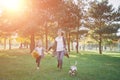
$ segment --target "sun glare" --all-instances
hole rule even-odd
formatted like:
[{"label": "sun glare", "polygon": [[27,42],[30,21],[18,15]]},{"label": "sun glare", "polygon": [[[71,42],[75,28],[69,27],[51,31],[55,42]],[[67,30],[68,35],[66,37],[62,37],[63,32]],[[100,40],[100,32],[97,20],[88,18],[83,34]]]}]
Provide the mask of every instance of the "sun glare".
[{"label": "sun glare", "polygon": [[1,5],[5,8],[10,11],[16,11],[20,9],[22,5],[21,3],[23,3],[21,1],[23,0],[0,0]]}]

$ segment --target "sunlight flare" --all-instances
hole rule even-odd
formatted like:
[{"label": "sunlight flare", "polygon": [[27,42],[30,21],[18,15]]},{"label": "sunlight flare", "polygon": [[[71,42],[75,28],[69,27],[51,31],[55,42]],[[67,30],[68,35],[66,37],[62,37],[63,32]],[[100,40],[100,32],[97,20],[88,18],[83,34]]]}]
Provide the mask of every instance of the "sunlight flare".
[{"label": "sunlight flare", "polygon": [[10,11],[16,11],[20,10],[20,9],[22,6],[22,0],[0,0],[0,5]]}]

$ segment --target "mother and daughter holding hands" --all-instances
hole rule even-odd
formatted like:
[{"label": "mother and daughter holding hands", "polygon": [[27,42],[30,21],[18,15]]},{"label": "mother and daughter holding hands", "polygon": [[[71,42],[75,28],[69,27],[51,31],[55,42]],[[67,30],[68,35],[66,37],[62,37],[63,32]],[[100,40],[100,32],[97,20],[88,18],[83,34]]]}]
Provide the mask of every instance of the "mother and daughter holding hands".
[{"label": "mother and daughter holding hands", "polygon": [[[66,41],[63,35],[63,31],[60,29],[59,29],[57,34],[59,35],[55,38],[53,45],[49,47],[49,49],[45,51],[50,51],[48,50],[53,49],[53,55],[56,55],[58,64],[57,65],[58,68],[61,69],[62,69],[63,59],[64,55],[68,57],[69,59],[69,56],[66,49]],[[38,57],[37,55],[36,59],[37,68],[38,70],[40,65],[41,59],[44,55],[44,53],[45,49],[44,49],[41,41],[39,40],[36,45],[35,49],[34,50],[38,53]]]}]

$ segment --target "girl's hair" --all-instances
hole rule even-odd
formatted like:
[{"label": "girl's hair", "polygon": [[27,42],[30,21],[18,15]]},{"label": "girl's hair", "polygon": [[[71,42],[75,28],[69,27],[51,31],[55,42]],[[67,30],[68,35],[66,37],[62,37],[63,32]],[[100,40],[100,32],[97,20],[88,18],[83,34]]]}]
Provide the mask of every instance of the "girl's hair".
[{"label": "girl's hair", "polygon": [[41,46],[42,46],[42,41],[40,40],[38,40],[36,44],[36,47]]},{"label": "girl's hair", "polygon": [[36,47],[38,47],[37,43],[35,46]]}]

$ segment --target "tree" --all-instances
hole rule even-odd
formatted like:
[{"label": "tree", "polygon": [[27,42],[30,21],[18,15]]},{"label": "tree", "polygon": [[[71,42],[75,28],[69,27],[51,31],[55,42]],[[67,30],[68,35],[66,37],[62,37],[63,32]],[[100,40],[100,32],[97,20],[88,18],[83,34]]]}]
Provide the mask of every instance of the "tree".
[{"label": "tree", "polygon": [[[37,0],[33,0],[31,1],[27,1],[28,5],[27,3],[26,14],[28,15],[23,16],[26,18],[25,22],[26,22],[24,25],[25,28],[24,29],[25,33],[28,33],[28,35],[31,35],[31,45],[30,47],[31,51],[34,49],[35,45],[35,35],[41,31],[43,33],[45,33],[46,39],[46,49],[48,45],[48,34],[49,30],[48,30],[50,26],[48,26],[48,23],[52,21],[52,22],[57,21],[52,18],[57,16],[55,14],[54,17],[52,13],[56,12],[57,9],[58,11],[60,7],[58,6],[62,4],[58,4],[62,2],[61,0],[41,0],[43,1]],[[28,31],[25,31],[26,30]]]},{"label": "tree", "polygon": [[105,1],[99,2],[95,1],[90,4],[91,8],[89,10],[89,22],[88,20],[91,29],[94,31],[93,37],[98,41],[99,45],[99,53],[102,54],[102,46],[101,48],[102,44],[101,46],[103,37],[103,32],[101,32],[99,31],[105,27],[105,26],[110,25],[114,20],[115,22],[115,17],[116,19],[114,8],[113,10],[112,5],[108,5],[108,1],[107,0]]},{"label": "tree", "polygon": [[[59,24],[59,27],[63,28],[66,32],[66,37],[68,45],[68,51],[70,51],[70,40],[71,42],[70,37],[70,33],[72,29],[77,29],[75,30],[79,31],[79,26],[81,25],[80,22],[82,14],[81,15],[81,10],[78,5],[74,3],[74,0],[69,0],[71,1],[65,1],[64,5],[60,6],[63,7],[60,9],[63,9],[59,11],[61,12],[56,13],[57,17],[57,20]],[[78,34],[76,34],[77,46],[77,54],[78,52],[78,44],[79,46],[78,42],[79,44],[79,39]]]},{"label": "tree", "polygon": [[[120,25],[118,24],[112,24],[110,25],[105,27],[98,32],[104,33],[103,34],[103,40],[110,45],[113,46],[114,42],[117,42],[119,40],[119,36],[117,34],[118,30],[120,27]],[[111,48],[110,50],[112,50]]]},{"label": "tree", "polygon": [[11,36],[14,32],[17,32],[15,31],[19,29],[22,28],[22,24],[21,24],[23,19],[22,16],[23,15],[21,11],[21,14],[16,14],[16,12],[13,13],[8,10],[5,8],[0,7],[1,8],[0,19],[0,28],[1,34],[4,39],[4,49],[6,49],[6,41],[8,37],[9,41],[9,49],[11,49],[11,39],[12,41]]},{"label": "tree", "polygon": [[[6,15],[5,18],[1,19],[1,21],[5,22],[4,21],[3,19],[5,19],[9,20],[4,24],[6,25],[2,24],[2,31],[7,29],[6,28],[5,26],[7,25],[11,26],[11,32],[18,31],[22,31],[24,35],[30,36],[31,44],[30,49],[33,50],[35,46],[35,38],[36,34],[43,33],[46,35],[46,49],[48,45],[48,39],[49,33],[54,33],[52,29],[56,30],[56,29],[61,28],[66,29],[64,28],[71,30],[71,28],[75,28],[74,29],[77,27],[78,28],[80,23],[79,21],[81,17],[80,10],[80,9],[77,5],[72,2],[68,3],[65,2],[67,1],[61,0],[27,0],[25,4],[23,9],[23,13],[21,15],[19,14],[15,14],[17,15],[12,14],[4,13]],[[47,25],[50,23],[56,23],[58,24],[57,27],[53,25]],[[70,42],[69,38],[68,41],[69,46],[70,48],[69,40]],[[66,33],[70,36],[69,34],[70,32]],[[77,38],[78,40],[78,36],[77,34]],[[49,35],[54,35],[52,34],[51,34]],[[51,28],[51,31],[48,30],[50,30]],[[65,31],[67,32],[67,30]],[[21,27],[18,27],[19,26]]]}]

